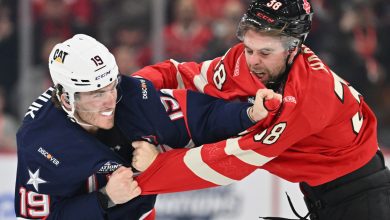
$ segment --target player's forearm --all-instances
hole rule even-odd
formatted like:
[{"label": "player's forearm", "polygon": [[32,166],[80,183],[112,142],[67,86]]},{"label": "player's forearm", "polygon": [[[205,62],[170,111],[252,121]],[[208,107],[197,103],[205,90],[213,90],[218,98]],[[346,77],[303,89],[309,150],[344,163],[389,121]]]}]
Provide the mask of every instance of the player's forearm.
[{"label": "player's forearm", "polygon": [[188,149],[176,149],[160,154],[150,167],[144,172],[135,178],[142,190],[141,195],[157,194],[179,192],[214,187],[216,185],[204,180],[199,178],[193,173],[188,169],[184,163],[183,158],[185,154]]},{"label": "player's forearm", "polygon": [[[225,150],[226,146],[226,141],[205,145],[190,149],[176,149],[160,154],[152,165],[144,172],[136,178],[142,190],[142,194],[155,194],[177,192],[201,189],[219,186],[227,185],[244,178],[258,168],[258,166],[251,165],[237,159],[237,157],[228,155]],[[245,158],[245,151],[243,155]]]},{"label": "player's forearm", "polygon": [[[197,146],[208,143],[212,143],[223,140],[235,136],[244,131],[255,124],[257,122],[252,121],[247,111],[252,105],[248,103],[229,103],[222,100],[217,100],[203,113],[205,114],[199,116],[199,118],[203,119],[204,123],[199,123],[200,120],[195,119],[190,117],[188,123],[191,131],[191,135],[194,142]],[[194,112],[189,114],[195,114]]]}]

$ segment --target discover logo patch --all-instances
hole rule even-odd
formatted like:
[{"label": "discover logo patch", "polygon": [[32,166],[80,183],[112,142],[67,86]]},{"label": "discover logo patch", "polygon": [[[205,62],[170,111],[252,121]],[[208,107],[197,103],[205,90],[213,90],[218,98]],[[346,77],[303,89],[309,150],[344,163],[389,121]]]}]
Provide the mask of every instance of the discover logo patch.
[{"label": "discover logo patch", "polygon": [[60,163],[60,161],[56,159],[53,155],[49,153],[44,149],[41,147],[39,147],[38,152],[48,159],[50,161],[55,165],[58,166]]}]

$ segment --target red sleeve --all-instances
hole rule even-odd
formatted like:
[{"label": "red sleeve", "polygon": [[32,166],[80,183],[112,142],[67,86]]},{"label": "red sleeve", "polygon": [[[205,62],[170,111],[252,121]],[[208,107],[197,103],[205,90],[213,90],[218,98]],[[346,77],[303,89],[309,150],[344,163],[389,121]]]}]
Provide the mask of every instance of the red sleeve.
[{"label": "red sleeve", "polygon": [[[235,179],[229,177],[219,173],[209,166],[221,163],[226,164],[234,158],[232,157],[227,157],[223,151],[225,143],[224,141],[212,144],[190,149],[177,149],[160,154],[152,165],[144,172],[136,178],[137,181],[142,190],[142,194],[151,194],[177,192],[207,188],[222,185],[226,185],[243,178],[252,172],[258,167],[254,166],[247,166],[240,168],[240,172],[235,172]],[[206,155],[211,152],[213,153],[212,162]],[[226,172],[231,167],[227,165]],[[201,159],[203,155],[205,158]]]},{"label": "red sleeve", "polygon": [[157,89],[164,89],[162,88],[173,89],[178,88],[178,82],[176,78],[177,70],[176,64],[178,63],[172,60],[168,60],[154,65],[147,66],[138,71],[133,74],[132,75],[132,76],[137,77],[141,77],[150,80],[156,88]]},{"label": "red sleeve", "polygon": [[133,74],[133,76],[137,76],[145,78],[151,81],[155,85],[157,89],[166,88],[176,89],[177,88],[184,88],[202,92],[213,96],[229,100],[250,96],[254,96],[259,88],[264,88],[263,84],[255,77],[250,73],[245,60],[244,49],[242,44],[237,44],[226,52],[224,56],[198,63],[194,62],[187,62],[179,63],[174,60],[165,61],[165,62],[146,67]]}]

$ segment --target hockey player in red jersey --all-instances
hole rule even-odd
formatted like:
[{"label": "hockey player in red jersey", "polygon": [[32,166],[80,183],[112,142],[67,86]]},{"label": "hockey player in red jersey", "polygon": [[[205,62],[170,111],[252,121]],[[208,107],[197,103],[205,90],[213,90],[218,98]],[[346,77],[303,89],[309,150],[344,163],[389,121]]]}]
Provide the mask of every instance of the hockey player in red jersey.
[{"label": "hockey player in red jersey", "polygon": [[303,44],[311,26],[313,11],[309,0],[254,0],[239,23],[237,34],[242,43],[234,46],[223,56],[199,64],[192,62],[179,63],[172,60],[142,69],[134,74],[151,80],[157,88],[188,88],[226,99],[245,99],[255,95],[257,89],[267,87],[283,95],[283,102],[275,119],[267,128],[259,127],[246,135],[213,144],[204,145],[197,148],[175,150],[161,154],[157,158],[137,179],[144,193],[176,192],[225,185],[241,180],[258,168],[264,169],[286,180],[299,183],[312,219],[329,220],[366,220],[370,219],[383,220],[390,218],[390,170],[384,166],[384,160],[377,143],[377,124],[375,116],[359,92],[330,69],[316,54]]}]

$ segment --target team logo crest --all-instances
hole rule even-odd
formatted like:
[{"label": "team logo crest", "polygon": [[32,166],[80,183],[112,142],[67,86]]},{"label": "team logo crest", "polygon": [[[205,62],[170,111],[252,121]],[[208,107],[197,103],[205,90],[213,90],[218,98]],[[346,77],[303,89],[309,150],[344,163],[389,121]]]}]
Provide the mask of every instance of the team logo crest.
[{"label": "team logo crest", "polygon": [[283,98],[283,102],[288,103],[292,103],[297,104],[296,98],[293,96],[287,96]]},{"label": "team logo crest", "polygon": [[111,173],[113,172],[121,166],[122,165],[114,161],[109,161],[107,162],[99,169],[98,173]]}]

